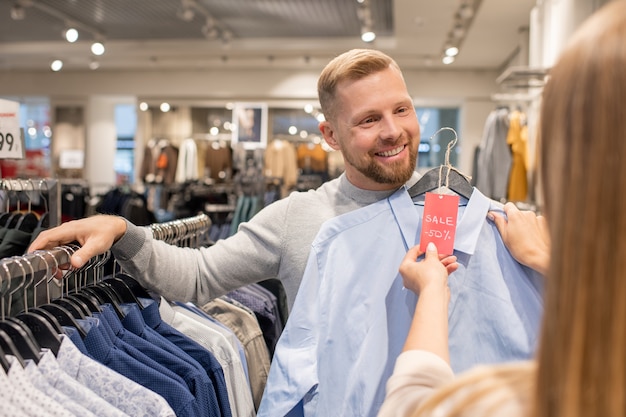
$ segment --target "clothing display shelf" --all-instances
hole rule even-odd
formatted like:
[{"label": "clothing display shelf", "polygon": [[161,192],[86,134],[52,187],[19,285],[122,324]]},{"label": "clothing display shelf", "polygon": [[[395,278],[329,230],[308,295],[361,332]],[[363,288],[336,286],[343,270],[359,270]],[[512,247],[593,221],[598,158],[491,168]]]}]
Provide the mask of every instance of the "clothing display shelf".
[{"label": "clothing display shelf", "polygon": [[515,89],[519,88],[524,89],[536,87],[543,87],[549,74],[549,68],[535,68],[523,66],[513,66],[506,69],[496,80],[497,84],[504,88]]},{"label": "clothing display shelf", "polygon": [[55,179],[2,179],[0,182],[0,212],[29,209],[33,205],[41,205],[46,214],[49,227],[58,226],[61,221],[61,194],[59,181]]}]

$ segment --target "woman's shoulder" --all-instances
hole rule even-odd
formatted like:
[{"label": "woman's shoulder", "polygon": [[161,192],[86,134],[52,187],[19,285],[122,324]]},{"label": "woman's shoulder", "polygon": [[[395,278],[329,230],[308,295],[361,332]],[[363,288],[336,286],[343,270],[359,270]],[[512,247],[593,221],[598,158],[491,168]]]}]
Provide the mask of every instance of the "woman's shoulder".
[{"label": "woman's shoulder", "polygon": [[478,366],[458,375],[454,382],[442,387],[428,402],[432,412],[423,415],[471,417],[478,416],[484,417],[493,416],[501,416],[514,417],[529,416],[527,406],[532,403],[532,393],[535,382],[536,362],[532,361],[520,361],[508,363]]}]

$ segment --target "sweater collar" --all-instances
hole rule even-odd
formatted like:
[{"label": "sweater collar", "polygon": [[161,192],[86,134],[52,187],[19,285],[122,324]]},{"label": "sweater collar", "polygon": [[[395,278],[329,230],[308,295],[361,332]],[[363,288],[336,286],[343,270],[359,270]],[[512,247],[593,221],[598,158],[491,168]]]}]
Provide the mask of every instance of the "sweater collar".
[{"label": "sweater collar", "polygon": [[[397,189],[392,190],[376,191],[362,189],[355,186],[350,182],[344,172],[339,177],[339,192],[343,195],[361,205],[368,205],[387,198],[397,191]],[[406,184],[406,188],[412,186],[420,178],[420,174],[414,172],[412,176]],[[405,186],[399,187],[404,188]]]}]

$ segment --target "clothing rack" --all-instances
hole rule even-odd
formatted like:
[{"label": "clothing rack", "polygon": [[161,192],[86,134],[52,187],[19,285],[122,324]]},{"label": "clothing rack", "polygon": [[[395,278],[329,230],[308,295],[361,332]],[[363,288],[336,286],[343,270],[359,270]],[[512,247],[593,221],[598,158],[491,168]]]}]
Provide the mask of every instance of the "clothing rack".
[{"label": "clothing rack", "polygon": [[[76,247],[64,246],[46,250],[41,250],[20,256],[0,259],[0,298],[3,302],[0,314],[5,315],[12,306],[4,304],[5,298],[17,293],[23,289],[32,288],[33,290],[31,306],[30,297],[24,297],[25,307],[29,307],[48,302],[52,299],[62,295],[62,281],[52,279],[57,269],[69,265],[71,255]],[[39,294],[37,289],[41,286],[42,290]],[[88,262],[87,266],[93,264]]]},{"label": "clothing rack", "polygon": [[[59,181],[55,179],[2,179],[0,182],[0,191],[1,199],[3,204],[0,204],[0,212],[9,211],[10,202],[15,198],[15,203],[21,206],[24,202],[27,205],[33,204],[38,204],[42,198],[48,218],[48,223],[50,227],[56,226],[61,223],[61,194]],[[22,200],[22,196],[26,196],[27,201]]]},{"label": "clothing rack", "polygon": [[208,215],[202,213],[195,216],[173,220],[162,223],[154,223],[150,225],[154,238],[172,244],[179,246],[192,247],[200,246],[203,242],[203,237],[207,235],[212,222]]},{"label": "clothing rack", "polygon": [[[69,266],[71,256],[79,246],[76,245],[65,245],[46,250],[39,250],[28,254],[0,259],[0,314],[5,315],[9,312],[10,304],[14,298],[24,302],[24,307],[30,307],[48,302],[52,299],[59,297],[71,286],[76,287],[87,284],[85,281],[89,271],[92,280],[98,280],[98,274],[104,274],[104,268],[99,268],[107,263],[112,256],[109,251],[102,255],[91,258],[82,269],[74,269]],[[208,232],[211,225],[211,220],[205,213],[194,216],[163,223],[152,223],[150,227],[156,239],[180,246],[193,247],[204,245],[208,237]],[[54,279],[54,275],[60,269],[64,270],[63,280]],[[34,290],[31,295],[26,296],[26,289]]]},{"label": "clothing rack", "polygon": [[[224,415],[252,416],[257,409],[266,379],[260,376],[268,374],[270,353],[265,343],[265,330],[256,319],[247,321],[245,329],[250,333],[257,334],[258,343],[242,344],[243,328],[234,328],[236,322],[226,320],[239,310],[243,319],[253,318],[247,310],[234,304],[232,309],[225,308],[232,301],[220,300],[206,309],[186,303],[169,301],[162,297],[155,305],[157,295],[143,289],[137,281],[120,271],[109,276],[104,267],[111,258],[111,252],[91,258],[82,269],[68,268],[71,256],[79,247],[75,243],[0,260],[0,292],[1,322],[29,327],[33,333],[30,344],[23,344],[10,351],[37,362],[41,356],[40,347],[50,349],[55,356],[63,348],[60,334],[83,341],[83,347],[91,352],[103,352],[96,326],[84,326],[82,320],[99,313],[99,320],[114,323],[138,336],[131,328],[140,322],[129,313],[141,315],[142,310],[156,305],[160,313],[147,313],[152,320],[150,324],[142,324],[155,330],[150,339],[141,337],[131,338],[116,334],[141,352],[146,349],[155,354],[148,356],[159,364],[177,364],[172,369],[191,389],[193,381],[216,381],[198,386],[214,388],[205,394],[207,406],[212,405],[209,414],[224,410]],[[207,214],[203,214],[148,226],[157,239],[181,246],[198,246],[211,226],[211,220]],[[159,395],[174,409],[184,405],[185,396],[172,394],[171,388],[179,387],[178,383],[170,386],[157,370],[149,379],[132,371],[124,372],[130,367],[118,366],[119,362],[100,363],[122,374]],[[202,325],[215,336],[210,341],[198,336],[187,326],[176,327],[177,334],[168,329],[175,321],[155,320],[163,310],[170,319],[187,316],[188,320],[197,320],[196,326]],[[155,341],[162,336],[176,345],[185,356],[180,362],[160,352],[173,352]],[[37,302],[31,302],[33,289],[42,284],[45,294],[51,283],[58,291]],[[129,407],[133,410],[153,404],[150,409],[145,408],[145,414],[164,415],[154,410],[154,400]],[[206,375],[198,367],[181,369],[178,364],[190,363],[185,357],[196,358]],[[24,295],[23,303],[9,309],[13,294]],[[144,364],[141,356],[125,350],[124,360],[134,359]],[[257,314],[252,308],[233,294],[231,298]],[[116,396],[116,392],[98,392],[105,397]],[[128,327],[120,321],[124,317],[130,317]],[[63,278],[59,280],[55,278],[59,270],[63,270]],[[43,322],[58,322],[52,329]],[[2,347],[0,354],[0,360],[8,350]],[[191,369],[194,379],[186,379]],[[8,324],[0,332],[11,330]],[[221,367],[219,374],[215,373],[218,363]],[[65,333],[64,328],[72,328],[71,333]],[[92,380],[80,379],[85,385]],[[126,406],[116,402],[115,407]],[[255,294],[262,294],[260,287]],[[31,336],[27,334],[20,341]],[[30,293],[26,301],[27,289]]]},{"label": "clothing rack", "polygon": [[[35,283],[45,275],[51,275],[56,269],[68,266],[72,255],[78,247],[77,245],[65,245],[46,250],[40,250],[20,256],[0,259],[0,296],[6,289],[5,281],[10,281],[18,278],[28,280],[28,284]],[[156,238],[175,244],[188,243],[190,239],[196,238],[201,234],[207,231],[211,223],[210,218],[205,214],[200,214],[189,218],[179,219],[164,223],[155,223],[150,226]],[[97,263],[102,262],[102,257],[108,259],[111,255],[108,253],[91,259],[83,269],[91,268]],[[73,272],[81,272],[77,270]]]}]

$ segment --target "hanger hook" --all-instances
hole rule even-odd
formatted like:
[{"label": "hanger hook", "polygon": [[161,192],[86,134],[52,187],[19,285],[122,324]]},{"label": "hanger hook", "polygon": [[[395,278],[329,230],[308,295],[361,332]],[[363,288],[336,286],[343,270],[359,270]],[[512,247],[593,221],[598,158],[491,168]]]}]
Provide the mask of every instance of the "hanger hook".
[{"label": "hanger hook", "polygon": [[[28,291],[29,286],[33,283],[34,279],[34,269],[30,261],[27,257],[23,256],[15,257],[15,262],[18,263],[24,274],[23,286],[24,292],[23,296],[24,298],[24,311],[28,311]],[[22,262],[26,263],[30,272],[27,274],[22,264]],[[33,305],[35,304],[36,290],[37,289],[33,288]],[[27,282],[26,277],[30,278]]]},{"label": "hanger hook", "polygon": [[41,179],[38,186],[41,198],[42,198],[44,205],[44,209],[46,213],[49,211],[47,198],[48,197],[44,196],[42,185],[43,184],[45,184],[45,191],[49,193],[49,189],[48,184],[45,179]]},{"label": "hanger hook", "polygon": [[[45,281],[46,281],[46,303],[50,303],[50,297],[49,284],[50,280],[54,279],[54,275],[50,275],[50,265],[43,254],[50,254],[50,252],[43,250],[33,251],[32,255],[39,257],[45,265],[46,271],[45,269],[45,274],[42,279],[34,284],[35,288]],[[56,264],[56,259],[52,256],[52,257]],[[36,303],[36,298],[35,301]]]},{"label": "hanger hook", "polygon": [[448,127],[442,127],[435,132],[430,138],[429,140],[431,140],[440,133],[445,130],[451,131],[454,135],[453,140],[449,141],[447,145],[444,160],[444,164],[439,166],[439,178],[438,189],[441,189],[442,183],[443,171],[444,165],[446,169],[446,173],[445,186],[448,187],[449,185],[449,179],[450,171],[455,170],[464,176],[466,176],[459,171],[450,164],[450,157],[451,149],[457,144],[458,140],[458,135],[454,128]]},{"label": "hanger hook", "polygon": [[[12,307],[13,295],[17,292],[22,288],[25,288],[26,276],[26,271],[21,262],[19,256],[13,256],[5,259],[4,264],[5,269],[10,276],[8,297],[7,308],[7,313],[11,314],[10,313]],[[21,280],[13,290],[10,290],[11,284],[13,280],[10,274],[7,264],[11,262],[16,263],[22,272]],[[23,301],[26,307],[26,300]]]},{"label": "hanger hook", "polygon": [[[71,257],[74,252],[74,249],[67,245],[57,247],[57,249],[62,250],[67,254],[69,267],[66,272],[63,276],[62,283],[62,295],[66,291],[69,293],[69,289],[67,287],[66,281],[73,277],[75,280],[75,287],[76,285],[76,277],[77,269],[72,266],[70,261]],[[63,289],[64,286],[65,291]]]}]

